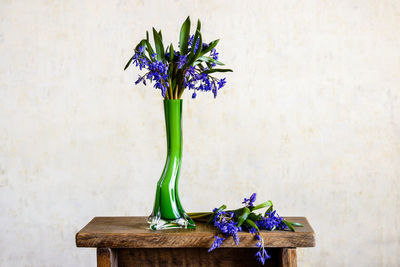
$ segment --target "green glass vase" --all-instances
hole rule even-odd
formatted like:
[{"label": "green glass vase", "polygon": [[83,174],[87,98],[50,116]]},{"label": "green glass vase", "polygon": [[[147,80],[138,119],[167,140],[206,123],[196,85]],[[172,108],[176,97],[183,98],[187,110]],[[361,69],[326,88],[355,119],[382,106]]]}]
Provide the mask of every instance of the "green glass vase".
[{"label": "green glass vase", "polygon": [[192,219],[187,215],[182,206],[178,194],[178,185],[182,156],[182,129],[181,125],[182,111],[182,99],[177,100],[164,100],[164,108],[167,143],[167,156],[165,166],[161,176],[157,184],[155,201],[153,211],[148,220],[151,229],[158,230],[176,228],[195,228],[195,225]]}]

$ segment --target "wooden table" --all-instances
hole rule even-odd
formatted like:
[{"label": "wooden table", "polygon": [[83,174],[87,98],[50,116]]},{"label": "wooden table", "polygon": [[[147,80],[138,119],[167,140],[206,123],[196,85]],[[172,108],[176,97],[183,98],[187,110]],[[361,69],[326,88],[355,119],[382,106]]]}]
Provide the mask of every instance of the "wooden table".
[{"label": "wooden table", "polygon": [[[160,231],[154,231],[150,230],[145,217],[96,217],[76,234],[76,246],[81,247],[97,247],[97,266],[101,267],[152,266],[261,266],[253,255],[258,251],[255,247],[256,240],[250,233],[239,233],[240,243],[237,247],[231,237],[227,238],[222,247],[209,253],[207,251],[214,241],[215,229],[209,225],[196,222],[196,230],[173,229]],[[261,232],[266,248],[271,257],[264,266],[281,266],[290,267],[297,266],[296,247],[315,247],[315,239],[313,230],[305,217],[285,217],[287,220],[302,223],[305,227],[296,227],[296,232],[283,231]]]}]

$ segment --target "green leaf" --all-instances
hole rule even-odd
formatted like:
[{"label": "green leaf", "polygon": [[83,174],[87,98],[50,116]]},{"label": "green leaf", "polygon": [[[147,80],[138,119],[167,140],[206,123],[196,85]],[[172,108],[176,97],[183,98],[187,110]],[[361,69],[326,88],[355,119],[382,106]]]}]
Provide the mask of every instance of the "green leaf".
[{"label": "green leaf", "polygon": [[202,63],[199,63],[195,65],[198,65],[199,68],[202,72],[204,69],[204,65],[203,67]]},{"label": "green leaf", "polygon": [[252,212],[251,212],[248,217],[248,219],[251,219],[253,221],[257,221],[261,219],[261,214],[258,214],[258,215]]},{"label": "green leaf", "polygon": [[188,47],[188,43],[190,32],[190,17],[187,17],[187,18],[183,24],[182,25],[180,32],[180,40],[179,38],[180,51],[181,55],[183,55],[187,53]]},{"label": "green leaf", "polygon": [[206,64],[208,68],[208,69],[212,69],[213,67],[213,65],[211,63],[207,62],[206,63]]},{"label": "green leaf", "polygon": [[258,232],[259,230],[259,229],[255,223],[255,222],[249,219],[247,219],[243,222],[246,224],[251,227],[254,227]]},{"label": "green leaf", "polygon": [[160,37],[161,41],[162,41],[162,36],[161,29],[158,33]]},{"label": "green leaf", "polygon": [[[202,43],[200,29],[201,31],[201,23],[199,19],[198,18],[197,24],[196,31],[194,36],[192,45],[189,57],[189,64],[187,65],[191,65],[194,62],[195,58],[195,48],[198,41],[199,41],[199,44],[198,51],[197,49],[196,53],[200,50],[201,52]],[[199,40],[199,36],[200,36],[200,40]]]},{"label": "green leaf", "polygon": [[[196,60],[193,64],[193,66],[197,66],[196,65],[202,64],[202,61]],[[203,65],[203,67],[204,67],[204,66]]]},{"label": "green leaf", "polygon": [[202,49],[201,56],[203,56],[205,54],[209,52],[214,48],[215,48],[219,41],[219,39],[216,40],[211,42],[210,41],[208,48],[207,48],[203,50]]},{"label": "green leaf", "polygon": [[238,225],[236,226],[241,226],[245,220],[246,220],[248,216],[251,212],[250,209],[249,209],[246,207],[244,207],[241,214],[238,219]]},{"label": "green leaf", "polygon": [[[193,64],[194,59],[193,61],[192,59],[194,58],[195,50],[194,52],[196,44],[198,40],[200,32],[200,21],[198,21],[197,28],[194,36],[192,45],[188,59],[188,63],[189,63],[191,60]],[[191,64],[187,64],[187,65],[191,65]]]},{"label": "green leaf", "polygon": [[[262,203],[255,206],[252,210],[255,210],[263,208],[272,206],[273,205],[272,201],[268,200],[268,201]],[[216,68],[215,70],[217,70]]]},{"label": "green leaf", "polygon": [[149,41],[149,34],[147,30],[146,33],[146,40]]},{"label": "green leaf", "polygon": [[157,31],[153,28],[153,36],[155,44],[156,50],[156,58],[159,60],[161,60],[165,58],[164,53],[164,49],[162,41],[160,36]]},{"label": "green leaf", "polygon": [[190,216],[190,217],[200,215],[206,214],[210,214],[213,212],[206,211],[204,212],[187,212],[186,214]]},{"label": "green leaf", "polygon": [[214,59],[207,56],[202,56],[200,57],[195,61],[197,61],[211,63],[213,63],[219,65],[225,65],[222,62],[215,60]]},{"label": "green leaf", "polygon": [[[234,72],[230,69],[208,69],[210,70],[205,70],[204,73],[207,74],[217,72]],[[261,208],[256,208],[257,206],[252,209],[254,210],[259,209]],[[261,203],[260,205],[262,205]],[[264,207],[266,207],[265,205]]]},{"label": "green leaf", "polygon": [[147,51],[149,55],[150,60],[153,61],[154,61],[152,57],[152,56],[154,53],[154,51],[149,41],[147,40],[142,40],[143,44],[147,49]]},{"label": "green leaf", "polygon": [[294,226],[299,227],[304,227],[304,225],[300,223],[293,222],[289,222]]},{"label": "green leaf", "polygon": [[133,56],[132,56],[127,63],[124,68],[125,71],[129,66],[133,59]]},{"label": "green leaf", "polygon": [[291,223],[285,220],[283,220],[283,223],[288,226],[288,227],[290,230],[295,232],[295,229]]},{"label": "green leaf", "polygon": [[211,215],[211,213],[204,213],[206,214],[192,215],[188,215],[193,219],[195,219],[207,217]]},{"label": "green leaf", "polygon": [[173,88],[173,91],[176,86],[178,77],[176,76],[171,76],[174,77],[172,81],[172,90]]},{"label": "green leaf", "polygon": [[226,209],[226,205],[224,205],[226,204],[222,205],[218,208],[216,212],[213,213],[218,213],[218,212],[223,210]]},{"label": "green leaf", "polygon": [[195,221],[202,222],[204,223],[208,223],[208,218],[206,217],[200,217],[196,218],[191,218]]},{"label": "green leaf", "polygon": [[170,57],[169,60],[171,62],[173,62],[174,54],[173,44],[171,42],[169,53],[170,54],[169,57]]},{"label": "green leaf", "polygon": [[200,31],[198,29],[199,37],[199,46],[194,57],[192,61],[192,63],[198,58],[200,57],[202,46],[202,36]]},{"label": "green leaf", "polygon": [[198,30],[200,33],[201,27],[201,22],[198,18],[196,30]]}]

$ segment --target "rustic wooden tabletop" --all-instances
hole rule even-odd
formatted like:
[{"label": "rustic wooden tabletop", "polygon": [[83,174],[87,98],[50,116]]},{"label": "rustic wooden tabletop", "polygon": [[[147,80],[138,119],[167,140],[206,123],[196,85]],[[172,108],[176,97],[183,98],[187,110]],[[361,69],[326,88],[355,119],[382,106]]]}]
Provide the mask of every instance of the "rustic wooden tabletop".
[{"label": "rustic wooden tabletop", "polygon": [[[201,259],[208,257],[207,250],[213,242],[216,231],[212,226],[202,223],[196,223],[196,229],[191,230],[185,229],[174,229],[158,231],[150,230],[147,222],[146,217],[95,217],[82,229],[76,235],[76,246],[81,247],[98,247],[98,265],[102,257],[108,263],[104,266],[176,266],[173,262],[179,258],[179,264],[188,264],[192,266],[203,266]],[[273,254],[277,254],[280,264],[271,266],[296,266],[296,247],[315,247],[315,236],[314,231],[305,217],[285,217],[286,220],[301,223],[305,227],[295,227],[296,232],[275,230],[276,231],[260,231],[266,248],[271,248]],[[243,265],[232,265],[232,262],[243,262],[245,258],[254,257],[255,245],[256,241],[253,235],[240,231],[239,236],[240,242],[237,247],[231,238],[227,238],[224,242],[222,249],[215,250],[213,255],[225,254],[224,258],[233,260],[227,266],[245,266]],[[207,266],[219,266],[212,264],[213,260],[221,262],[221,259],[214,258],[205,260]],[[160,263],[171,260],[170,264],[164,265]],[[192,265],[194,256],[198,265]],[[110,264],[119,258],[119,264]],[[186,256],[179,257],[178,252]],[[288,264],[282,264],[286,260]],[[235,259],[234,256],[241,256]],[[252,252],[248,252],[250,248]]]}]

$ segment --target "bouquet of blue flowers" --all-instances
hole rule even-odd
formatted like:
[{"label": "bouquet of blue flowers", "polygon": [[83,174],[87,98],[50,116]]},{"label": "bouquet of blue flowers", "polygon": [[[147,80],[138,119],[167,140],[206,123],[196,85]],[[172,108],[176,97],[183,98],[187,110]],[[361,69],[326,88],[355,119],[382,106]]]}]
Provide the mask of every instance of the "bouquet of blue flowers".
[{"label": "bouquet of blue flowers", "polygon": [[[212,224],[216,228],[217,232],[215,239],[211,247],[208,251],[210,252],[215,249],[220,247],[225,239],[231,235],[236,245],[238,245],[240,241],[237,233],[241,231],[246,231],[254,235],[256,240],[256,245],[259,249],[255,255],[258,260],[263,264],[270,257],[264,247],[264,241],[260,233],[261,230],[273,231],[274,230],[284,230],[295,231],[295,226],[302,227],[302,224],[294,222],[290,222],[279,216],[274,209],[273,204],[270,200],[254,206],[256,199],[256,193],[253,193],[248,199],[245,197],[243,203],[244,207],[234,210],[226,210],[226,205],[216,208],[212,212],[188,213],[188,214],[193,220]],[[263,213],[256,213],[254,211],[265,208],[267,210]]]},{"label": "bouquet of blue flowers", "polygon": [[132,63],[141,70],[145,69],[147,71],[144,75],[140,75],[135,84],[142,83],[146,85],[146,81],[154,82],[154,88],[161,90],[161,94],[164,99],[180,99],[185,89],[193,90],[192,98],[196,98],[196,91],[211,91],[216,98],[218,91],[227,83],[225,78],[220,79],[210,75],[217,72],[231,72],[231,69],[216,68],[217,65],[225,65],[218,60],[219,54],[215,48],[220,40],[216,40],[209,43],[203,43],[201,31],[201,23],[198,19],[196,30],[192,36],[190,33],[190,18],[188,17],[183,24],[180,31],[179,44],[179,50],[175,50],[172,43],[164,49],[161,30],[159,31],[152,28],[155,48],[150,44],[148,31],[146,34],[146,38],[140,41],[137,45],[132,56],[124,68],[127,69]]}]

